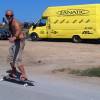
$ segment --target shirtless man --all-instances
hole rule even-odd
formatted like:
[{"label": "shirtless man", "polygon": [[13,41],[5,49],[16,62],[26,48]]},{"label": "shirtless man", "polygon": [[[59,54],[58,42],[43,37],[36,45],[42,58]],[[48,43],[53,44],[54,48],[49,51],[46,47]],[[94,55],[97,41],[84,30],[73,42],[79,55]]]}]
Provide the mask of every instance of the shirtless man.
[{"label": "shirtless man", "polygon": [[26,80],[27,79],[26,74],[23,63],[22,62],[22,55],[25,44],[25,35],[22,31],[21,33],[21,26],[19,22],[14,18],[14,14],[12,10],[8,10],[7,12],[6,10],[5,16],[8,22],[9,28],[10,33],[11,31],[11,38],[10,36],[9,41],[11,45],[9,49],[9,51],[8,60],[12,69],[11,74],[9,74],[13,77],[16,77],[16,67],[14,66],[17,66],[21,74],[20,77],[21,80]]}]

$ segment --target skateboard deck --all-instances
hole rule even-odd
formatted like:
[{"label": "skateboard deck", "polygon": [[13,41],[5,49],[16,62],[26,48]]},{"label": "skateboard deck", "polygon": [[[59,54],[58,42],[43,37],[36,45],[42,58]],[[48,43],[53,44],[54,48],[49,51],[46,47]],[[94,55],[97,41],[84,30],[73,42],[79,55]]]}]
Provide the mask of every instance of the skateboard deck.
[{"label": "skateboard deck", "polygon": [[5,77],[4,75],[3,80],[6,81],[14,83],[19,84],[26,86],[34,86],[34,83],[33,82],[35,81],[25,80],[24,81],[19,79],[20,78],[13,78],[8,75],[6,76]]}]

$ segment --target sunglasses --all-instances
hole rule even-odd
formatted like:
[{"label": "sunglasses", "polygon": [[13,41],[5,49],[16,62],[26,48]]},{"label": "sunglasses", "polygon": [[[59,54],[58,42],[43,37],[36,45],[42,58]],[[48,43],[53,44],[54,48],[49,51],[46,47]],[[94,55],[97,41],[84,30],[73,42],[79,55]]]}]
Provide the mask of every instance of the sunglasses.
[{"label": "sunglasses", "polygon": [[13,17],[13,15],[6,15],[7,18],[9,18]]}]

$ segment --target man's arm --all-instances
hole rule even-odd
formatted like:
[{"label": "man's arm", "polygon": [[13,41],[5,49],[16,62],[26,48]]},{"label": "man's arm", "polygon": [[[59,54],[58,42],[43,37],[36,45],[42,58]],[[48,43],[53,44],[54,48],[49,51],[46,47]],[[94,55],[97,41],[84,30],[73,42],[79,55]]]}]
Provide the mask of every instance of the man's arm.
[{"label": "man's arm", "polygon": [[21,28],[19,24],[20,23],[15,22],[15,35],[13,35],[17,38],[19,38],[21,32]]},{"label": "man's arm", "polygon": [[15,33],[13,37],[9,38],[9,41],[12,42],[14,42],[17,38],[18,40],[21,32],[21,29],[19,23],[15,22],[14,25],[15,29]]}]

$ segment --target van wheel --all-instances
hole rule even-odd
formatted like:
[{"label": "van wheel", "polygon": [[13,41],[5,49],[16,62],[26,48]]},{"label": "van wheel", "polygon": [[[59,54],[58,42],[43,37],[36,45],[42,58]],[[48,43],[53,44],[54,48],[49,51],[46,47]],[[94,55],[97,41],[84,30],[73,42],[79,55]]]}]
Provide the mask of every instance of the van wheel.
[{"label": "van wheel", "polygon": [[40,39],[39,38],[37,34],[38,33],[32,33],[30,37],[32,41],[36,41]]},{"label": "van wheel", "polygon": [[76,35],[72,37],[72,41],[75,43],[80,43],[82,41],[80,37],[77,35]]}]

